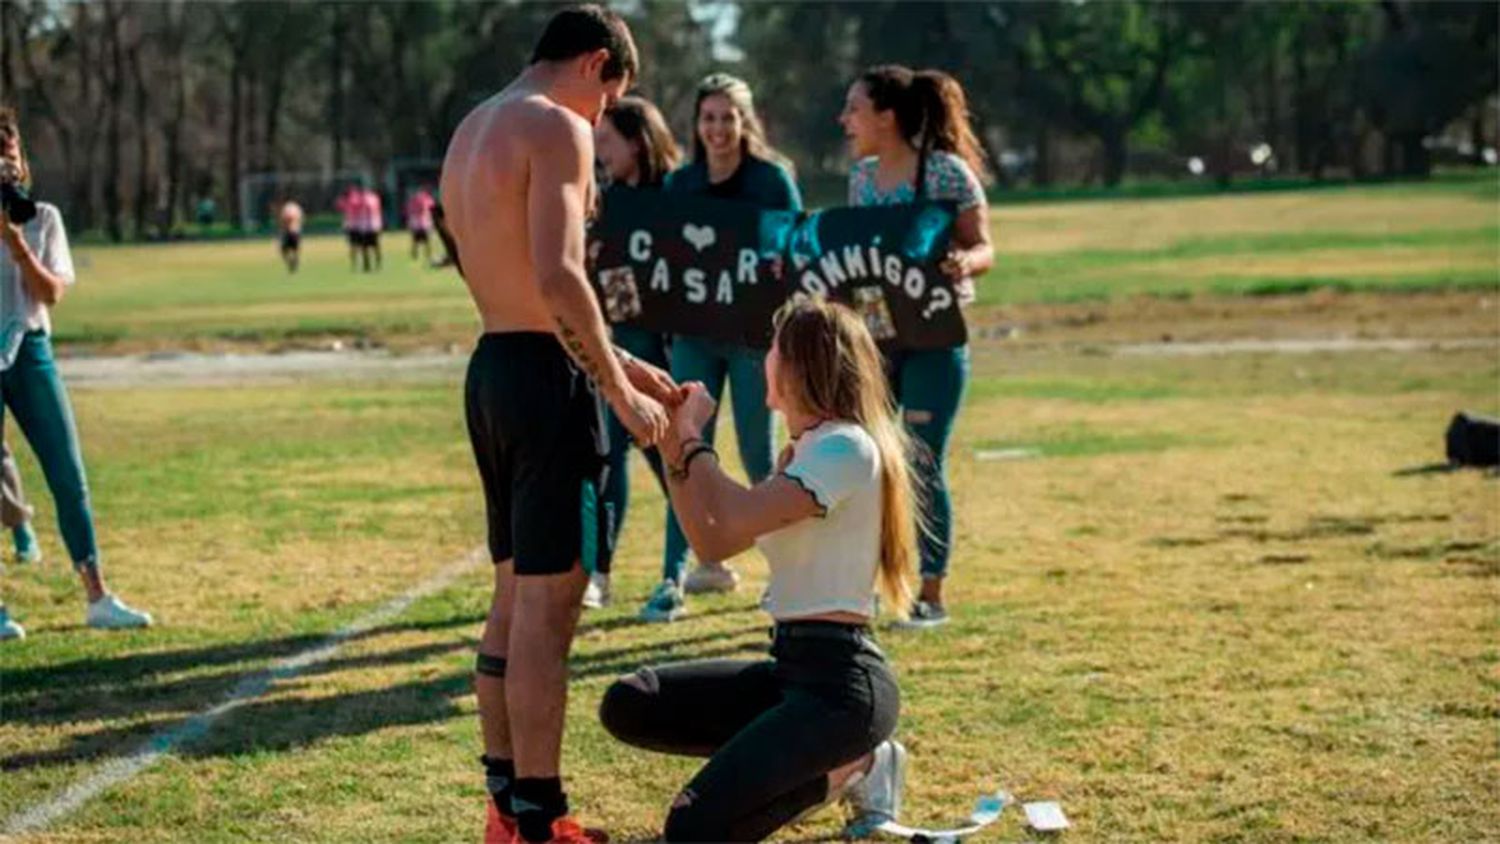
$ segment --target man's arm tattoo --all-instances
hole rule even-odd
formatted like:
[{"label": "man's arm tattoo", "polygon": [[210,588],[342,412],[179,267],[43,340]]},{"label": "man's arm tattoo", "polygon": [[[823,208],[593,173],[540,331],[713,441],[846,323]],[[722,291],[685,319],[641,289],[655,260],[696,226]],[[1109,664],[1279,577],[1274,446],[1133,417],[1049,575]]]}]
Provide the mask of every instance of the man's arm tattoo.
[{"label": "man's arm tattoo", "polygon": [[578,334],[569,326],[564,318],[556,315],[555,320],[557,324],[559,338],[567,351],[584,370],[586,375],[596,383],[601,383],[599,365],[592,359]]}]

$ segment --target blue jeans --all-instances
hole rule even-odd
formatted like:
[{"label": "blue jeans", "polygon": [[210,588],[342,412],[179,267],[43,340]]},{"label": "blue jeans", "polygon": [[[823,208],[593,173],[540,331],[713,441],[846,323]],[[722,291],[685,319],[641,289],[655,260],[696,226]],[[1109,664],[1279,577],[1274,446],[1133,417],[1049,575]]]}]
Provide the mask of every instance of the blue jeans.
[{"label": "blue jeans", "polygon": [[[764,370],[765,350],[696,337],[679,336],[674,338],[671,350],[671,374],[678,383],[701,381],[716,401],[721,399],[726,379],[733,390],[733,416],[741,461],[752,484],[760,482],[770,475],[774,464],[772,414],[766,404],[767,387]],[[673,512],[669,508],[663,570],[664,578],[681,582],[689,545]],[[717,414],[706,426],[702,436],[711,443],[714,439]]]},{"label": "blue jeans", "polygon": [[920,570],[923,578],[941,578],[947,575],[953,534],[953,510],[946,472],[947,449],[969,376],[970,358],[967,345],[945,349],[891,352],[887,357],[888,371],[893,393],[903,412],[908,429],[925,448],[915,466],[926,531],[919,536]]},{"label": "blue jeans", "polygon": [[71,407],[55,364],[49,337],[41,331],[31,331],[24,336],[15,360],[10,368],[0,373],[0,426],[6,410],[11,413],[38,460],[54,500],[62,537],[76,569],[80,571],[98,570],[99,556],[84,465]]},{"label": "blue jeans", "polygon": [[[610,448],[608,456],[608,471],[601,497],[601,503],[609,526],[607,546],[598,557],[596,571],[607,574],[612,570],[612,560],[627,510],[629,497],[628,455],[632,444],[631,436],[612,410],[608,415],[608,433]],[[612,330],[614,344],[641,360],[664,369],[669,369],[667,336],[628,326],[614,326]],[[666,488],[662,459],[655,447],[642,451],[665,496]]]}]

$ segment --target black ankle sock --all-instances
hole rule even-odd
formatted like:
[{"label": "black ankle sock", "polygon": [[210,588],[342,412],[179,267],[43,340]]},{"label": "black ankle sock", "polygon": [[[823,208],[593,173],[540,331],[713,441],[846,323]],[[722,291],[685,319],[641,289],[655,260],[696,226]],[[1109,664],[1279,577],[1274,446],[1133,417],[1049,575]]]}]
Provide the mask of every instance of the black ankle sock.
[{"label": "black ankle sock", "polygon": [[480,762],[485,767],[486,779],[486,788],[493,800],[499,813],[508,817],[514,816],[511,801],[516,780],[513,760],[480,756]]},{"label": "black ankle sock", "polygon": [[544,778],[517,778],[512,792],[512,806],[522,838],[529,842],[547,842],[552,836],[552,821],[568,814],[568,804],[559,777]]}]

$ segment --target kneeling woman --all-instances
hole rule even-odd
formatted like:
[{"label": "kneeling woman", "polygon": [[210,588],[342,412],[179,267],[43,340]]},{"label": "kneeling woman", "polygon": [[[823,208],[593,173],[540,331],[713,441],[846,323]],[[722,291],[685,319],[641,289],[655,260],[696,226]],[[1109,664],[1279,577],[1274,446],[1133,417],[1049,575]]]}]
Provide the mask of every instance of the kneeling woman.
[{"label": "kneeling woman", "polygon": [[669,464],[670,500],[691,545],[702,559],[726,559],[758,544],[770,564],[770,584],[764,606],[776,620],[770,661],[710,660],[644,668],[609,687],[600,715],[609,732],[629,744],[660,752],[711,757],[673,802],[663,833],[668,841],[751,841],[763,838],[862,779],[896,725],[899,706],[897,682],[870,636],[877,586],[888,607],[907,607],[915,550],[915,527],[905,434],[896,419],[877,348],[861,319],[844,306],[817,301],[788,304],[778,315],[772,349],[765,360],[769,404],[784,415],[793,438],[770,479],[747,489],[721,470],[716,453],[698,435],[716,408],[701,384],[691,384],[661,449]]}]

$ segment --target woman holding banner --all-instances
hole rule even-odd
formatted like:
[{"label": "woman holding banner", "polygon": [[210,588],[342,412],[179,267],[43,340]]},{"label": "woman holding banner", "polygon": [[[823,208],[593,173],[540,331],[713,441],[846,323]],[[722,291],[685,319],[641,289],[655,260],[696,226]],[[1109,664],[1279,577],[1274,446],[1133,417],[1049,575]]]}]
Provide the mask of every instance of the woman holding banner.
[{"label": "woman holding banner", "polygon": [[[856,159],[849,180],[849,204],[856,206],[885,205],[931,200],[956,201],[958,208],[950,251],[941,267],[952,280],[960,306],[974,300],[974,279],[990,269],[994,261],[984,186],[988,176],[983,153],[972,127],[964,90],[954,78],[937,70],[915,71],[897,64],[869,68],[850,86],[840,119]],[[927,527],[920,540],[922,587],[906,625],[914,627],[938,626],[948,619],[941,588],[948,569],[953,533],[952,505],[946,474],[946,452],[969,374],[969,353],[966,345],[943,349],[895,351],[887,359],[892,390],[912,433],[928,448],[916,471],[924,489],[923,514]]]},{"label": "woman holding banner", "polygon": [[[693,161],[669,175],[664,190],[747,203],[774,210],[801,210],[801,198],[786,159],[769,145],[748,84],[732,75],[715,73],[702,80],[695,95]],[[765,349],[679,334],[672,340],[671,375],[679,383],[701,381],[715,401],[720,400],[727,379],[733,392],[733,413],[741,463],[753,484],[771,475],[773,456],[772,413],[766,405]],[[672,621],[685,612],[684,593],[735,590],[738,574],[720,561],[703,559],[689,577],[683,578],[688,546],[675,514],[669,511],[664,556],[664,578],[642,609],[641,618],[650,621]],[[706,420],[703,435],[711,442],[714,436],[716,417]]]},{"label": "woman holding banner", "polygon": [[[595,131],[595,151],[607,186],[623,186],[657,190],[680,159],[679,149],[661,113],[652,103],[640,97],[626,96],[607,108]],[[606,509],[610,528],[608,547],[599,555],[598,570],[591,575],[582,600],[584,608],[602,608],[610,602],[610,574],[613,555],[628,506],[629,484],[627,461],[631,437],[611,410],[608,425],[609,442],[608,471],[601,502]],[[627,325],[612,325],[614,344],[629,354],[665,370],[669,367],[666,335]],[[656,448],[647,448],[644,454],[665,495],[666,485],[660,456]]]},{"label": "woman holding banner", "polygon": [[757,841],[850,789],[860,790],[865,811],[880,807],[893,820],[899,801],[899,775],[889,771],[897,762],[887,750],[900,708],[898,683],[870,632],[878,591],[890,607],[903,608],[910,599],[917,538],[907,434],[896,420],[879,352],[863,320],[846,306],[822,300],[807,300],[782,306],[766,364],[770,403],[784,415],[792,436],[773,477],[747,488],[724,472],[713,449],[699,434],[717,409],[702,384],[689,384],[660,447],[669,467],[670,501],[695,549],[704,558],[721,559],[758,545],[770,565],[770,585],[763,605],[775,620],[770,660],[702,660],[641,669],[613,683],[601,702],[600,721],[620,741],[653,751],[709,758],[672,804],[663,832],[666,841]]}]

